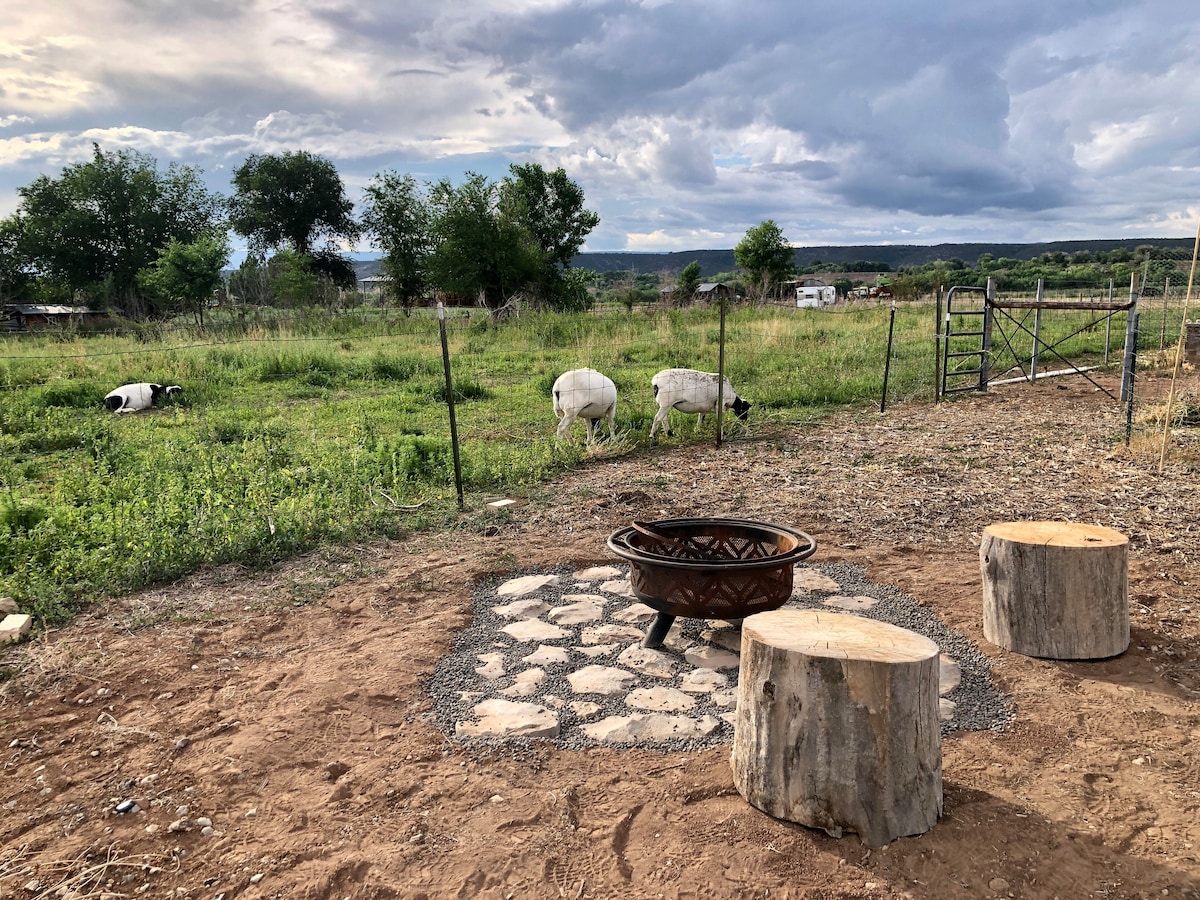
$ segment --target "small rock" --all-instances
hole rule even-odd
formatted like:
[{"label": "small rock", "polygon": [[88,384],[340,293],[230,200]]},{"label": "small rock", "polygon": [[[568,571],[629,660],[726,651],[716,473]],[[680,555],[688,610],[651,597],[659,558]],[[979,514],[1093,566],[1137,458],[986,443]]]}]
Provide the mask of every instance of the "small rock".
[{"label": "small rock", "polygon": [[263,873],[257,873],[252,875],[249,880],[251,884],[258,884],[265,877]]},{"label": "small rock", "polygon": [[998,877],[992,879],[988,884],[989,889],[998,892],[1007,891],[1010,887],[1009,883],[1003,878]]},{"label": "small rock", "polygon": [[213,824],[211,819],[207,817],[200,817],[196,819],[196,823],[197,827],[203,828],[211,826]]}]

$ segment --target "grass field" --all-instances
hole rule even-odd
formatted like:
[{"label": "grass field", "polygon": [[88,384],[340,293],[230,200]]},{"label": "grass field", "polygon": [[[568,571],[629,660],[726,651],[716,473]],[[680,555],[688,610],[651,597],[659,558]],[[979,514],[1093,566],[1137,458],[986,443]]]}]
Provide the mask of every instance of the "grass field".
[{"label": "grass field", "polygon": [[[160,328],[125,336],[25,335],[0,339],[0,590],[48,625],[62,623],[92,599],[175,578],[201,566],[231,562],[260,565],[324,544],[398,535],[435,527],[482,527],[487,516],[459,519],[441,342],[437,319],[430,315],[383,319],[376,310],[345,316],[192,330]],[[522,317],[498,324],[479,314],[449,318],[447,330],[466,506],[478,510],[488,498],[543,482],[591,456],[646,452],[654,406],[649,378],[670,365],[717,370],[722,326],[717,308]],[[747,424],[727,417],[727,440],[762,439],[846,405],[879,405],[890,313],[885,306],[818,309],[740,307],[725,322],[725,370],[739,393],[755,404]],[[583,365],[604,371],[618,384],[618,440],[588,449],[578,423],[573,443],[556,445],[549,390],[558,373]],[[934,391],[934,311],[930,305],[911,305],[896,312],[888,405],[933,399]],[[114,416],[100,402],[115,385],[142,380],[181,385],[185,392],[152,413]],[[1058,352],[1086,361],[1103,357],[1103,328],[1075,334]],[[1072,334],[1079,324],[1047,316],[1040,335],[1047,343]],[[714,416],[698,435],[680,416],[673,443],[715,438]],[[1120,366],[1121,320],[1112,361]]]}]

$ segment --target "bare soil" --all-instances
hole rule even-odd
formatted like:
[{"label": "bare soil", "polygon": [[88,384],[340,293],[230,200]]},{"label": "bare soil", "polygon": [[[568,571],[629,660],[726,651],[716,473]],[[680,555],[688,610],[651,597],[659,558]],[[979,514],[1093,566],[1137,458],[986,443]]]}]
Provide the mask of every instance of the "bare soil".
[{"label": "bare soil", "polygon": [[[507,514],[466,512],[457,531],[315,553],[258,574],[229,567],[95,606],[68,627],[6,651],[0,662],[16,674],[0,686],[0,896],[240,898],[647,897],[684,898],[1200,897],[1200,597],[1199,493],[1195,470],[1173,462],[1159,475],[1158,444],[1140,434],[1126,450],[1122,407],[1080,378],[929,405],[852,413],[766,440],[653,451],[637,458],[604,459],[529,496]],[[997,686],[1015,698],[1015,721],[1003,731],[952,734],[943,739],[944,815],[930,831],[871,852],[853,834],[840,838],[766,816],[745,802],[733,786],[726,747],[686,755],[633,749],[471,749],[437,731],[422,684],[468,619],[473,578],[540,566],[613,562],[604,539],[631,518],[735,515],[798,526],[818,538],[817,562],[849,562],[927,604],[990,657]],[[987,523],[1018,519],[1065,519],[1113,527],[1130,537],[1131,647],[1118,658],[1088,662],[1039,660],[1004,651],[983,639],[978,546]],[[1167,393],[1165,380],[1139,381],[1140,399]],[[141,812],[117,813],[121,800],[135,800]]]}]

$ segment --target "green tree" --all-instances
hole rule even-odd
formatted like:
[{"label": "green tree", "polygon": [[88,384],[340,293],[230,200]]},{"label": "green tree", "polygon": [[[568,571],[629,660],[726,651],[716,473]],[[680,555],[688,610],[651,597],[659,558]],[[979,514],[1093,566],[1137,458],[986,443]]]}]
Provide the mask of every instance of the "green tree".
[{"label": "green tree", "polygon": [[230,201],[230,223],[236,233],[249,239],[252,250],[261,253],[286,248],[307,259],[313,272],[327,277],[341,287],[354,287],[354,267],[336,248],[339,239],[352,244],[360,231],[353,217],[353,204],[346,196],[342,181],[332,161],[305,151],[290,151],[282,154],[252,155],[235,171],[233,178],[234,193]]},{"label": "green tree", "polygon": [[184,243],[173,238],[161,252],[155,264],[142,272],[142,285],[166,298],[177,307],[190,311],[199,325],[203,326],[205,309],[222,282],[221,271],[229,261],[230,249],[227,237],[223,233],[212,232],[199,236],[194,242]]},{"label": "green tree", "polygon": [[33,284],[33,279],[29,269],[29,264],[23,249],[23,225],[19,216],[13,216],[0,221],[0,301],[18,301],[30,298]]},{"label": "green tree", "polygon": [[139,287],[139,273],[153,264],[172,239],[187,244],[219,225],[224,201],[203,187],[198,169],[173,164],[162,174],[153,158],[129,149],[107,154],[94,144],[92,160],[65,168],[57,180],[44,175],[19,190],[20,252],[30,275],[57,282],[69,293],[81,292],[109,304],[125,315],[140,319],[155,311]]},{"label": "green tree", "polygon": [[270,306],[274,299],[270,289],[266,263],[261,255],[250,253],[238,268],[232,273],[229,280],[229,295],[236,303],[253,306]]},{"label": "green tree", "polygon": [[383,252],[382,271],[389,278],[388,292],[405,310],[414,305],[426,292],[428,280],[427,272],[432,245],[432,215],[426,192],[411,174],[402,175],[389,171],[374,176],[371,183],[365,188],[365,207],[361,217],[364,231],[372,236],[377,247]]},{"label": "green tree", "polygon": [[448,294],[476,300],[493,312],[505,309],[535,282],[540,270],[539,251],[528,232],[518,223],[499,213],[499,186],[478,173],[467,173],[464,183],[456,187],[445,178],[433,186],[430,193],[435,248],[429,260],[430,283]]},{"label": "green tree", "polygon": [[548,173],[540,164],[510,165],[510,175],[501,182],[499,192],[499,207],[502,216],[527,233],[538,255],[536,271],[531,288],[537,296],[555,308],[578,308],[577,303],[587,301],[586,291],[581,295],[575,282],[566,276],[573,259],[583,245],[587,236],[599,223],[599,216],[584,207],[584,194],[579,185],[568,177],[562,167]]},{"label": "green tree", "polygon": [[676,296],[682,301],[694,299],[701,281],[701,267],[698,261],[692,261],[682,269],[676,282]]},{"label": "green tree", "polygon": [[782,283],[795,271],[794,251],[777,224],[772,220],[767,220],[749,229],[743,239],[734,247],[734,257],[738,265],[748,273],[752,292],[764,297],[777,291]]},{"label": "green tree", "polygon": [[294,308],[303,308],[321,300],[323,293],[320,275],[315,269],[311,257],[289,249],[283,249],[271,257],[266,266],[267,281],[270,293],[275,303],[282,306]]}]

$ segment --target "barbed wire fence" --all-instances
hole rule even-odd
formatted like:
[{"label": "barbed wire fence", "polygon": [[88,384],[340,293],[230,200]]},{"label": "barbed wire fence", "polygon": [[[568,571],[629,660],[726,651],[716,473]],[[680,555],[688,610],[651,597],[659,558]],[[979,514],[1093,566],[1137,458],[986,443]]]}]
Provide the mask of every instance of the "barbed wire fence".
[{"label": "barbed wire fence", "polygon": [[[94,468],[94,478],[77,477],[86,495],[76,502],[104,502],[104,466],[120,466],[120,435],[112,432],[110,413],[85,404],[116,372],[162,373],[162,380],[186,384],[189,417],[205,430],[205,439],[223,444],[225,465],[253,466],[250,438],[274,433],[268,423],[284,404],[318,405],[366,394],[356,427],[368,432],[371,404],[389,403],[402,387],[419,381],[417,401],[445,407],[445,417],[426,418],[418,430],[455,456],[453,475],[439,463],[428,470],[444,484],[477,500],[519,490],[569,460],[649,451],[649,429],[657,408],[649,377],[663,368],[723,369],[736,393],[753,404],[748,420],[723,416],[724,440],[785,440],[790,428],[815,422],[832,409],[850,404],[868,408],[881,404],[884,369],[889,369],[887,416],[903,417],[905,404],[932,400],[938,390],[931,355],[936,327],[929,302],[901,304],[895,322],[898,338],[888,354],[888,306],[871,301],[821,310],[765,305],[731,309],[722,330],[720,303],[698,308],[601,309],[588,316],[520,315],[514,323],[497,324],[480,310],[451,310],[449,315],[353,315],[338,321],[293,315],[264,330],[261,322],[163,330],[154,343],[133,337],[124,349],[67,335],[0,338],[0,402],[41,390],[48,395],[18,424],[0,412],[0,505],[11,512],[0,525],[17,538],[0,551],[0,591],[25,595],[46,585],[49,572],[67,584],[80,582],[69,561],[79,556],[78,537],[65,529],[42,535],[35,547],[27,538],[45,519],[21,521],[22,510],[50,493],[37,474],[63,466],[63,453],[80,455],[79,469]],[[563,448],[557,441],[550,386],[561,373],[586,366],[611,378],[617,393],[616,440],[605,438],[585,450],[581,424]],[[116,521],[88,553],[137,556],[147,544],[142,530],[155,524],[188,533],[188,521],[129,509],[128,521]],[[223,422],[203,424],[212,410],[223,409],[246,374],[232,365],[243,355],[251,356],[254,381],[284,388],[276,404],[253,401],[237,412],[247,423],[224,437]],[[1156,352],[1180,323],[1183,298],[1165,283],[1160,296],[1148,295],[1138,346]],[[231,506],[228,515],[261,518],[245,541],[266,540],[283,526],[281,514],[272,518],[270,497],[242,497],[245,510]],[[655,437],[666,446],[719,440],[715,425],[674,413],[675,438]],[[386,485],[342,487],[395,512],[417,507],[419,498],[389,494]],[[166,574],[149,560],[140,573],[130,562],[124,589]],[[506,461],[505,448],[535,446],[540,467]],[[62,413],[39,433],[21,432],[42,410]],[[73,382],[88,382],[91,392],[54,391]],[[461,451],[472,472],[465,487],[457,458]],[[293,543],[298,550],[322,536],[315,532]],[[213,536],[220,526],[206,517],[202,533]],[[237,458],[239,436],[247,459]],[[296,480],[297,492],[313,488]]]}]

